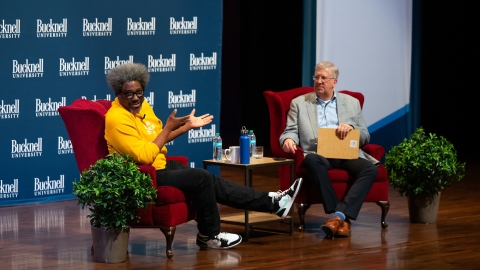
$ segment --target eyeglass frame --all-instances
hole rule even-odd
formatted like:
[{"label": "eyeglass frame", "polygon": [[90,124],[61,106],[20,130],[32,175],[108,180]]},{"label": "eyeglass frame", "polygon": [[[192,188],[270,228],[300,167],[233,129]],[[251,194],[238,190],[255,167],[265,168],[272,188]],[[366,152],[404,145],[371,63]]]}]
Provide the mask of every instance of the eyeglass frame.
[{"label": "eyeglass frame", "polygon": [[[139,99],[143,97],[144,97],[145,91],[143,90],[138,90],[134,92],[133,91],[123,92],[123,91],[121,92],[127,100],[132,100],[135,94]],[[130,96],[131,93],[131,97],[127,97]]]},{"label": "eyeglass frame", "polygon": [[322,80],[320,81],[324,83],[327,82],[332,79],[337,79],[335,78],[326,78],[320,77],[316,78],[316,76],[312,76],[313,81],[318,81],[320,79]]}]

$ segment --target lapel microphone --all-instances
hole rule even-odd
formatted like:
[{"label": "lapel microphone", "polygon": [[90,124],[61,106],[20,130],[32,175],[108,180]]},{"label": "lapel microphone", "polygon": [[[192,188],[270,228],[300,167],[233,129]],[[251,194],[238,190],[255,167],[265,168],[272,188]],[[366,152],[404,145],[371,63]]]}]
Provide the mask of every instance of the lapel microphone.
[{"label": "lapel microphone", "polygon": [[136,114],[135,116],[143,120],[146,118],[146,114],[145,113],[142,117],[140,114]]}]

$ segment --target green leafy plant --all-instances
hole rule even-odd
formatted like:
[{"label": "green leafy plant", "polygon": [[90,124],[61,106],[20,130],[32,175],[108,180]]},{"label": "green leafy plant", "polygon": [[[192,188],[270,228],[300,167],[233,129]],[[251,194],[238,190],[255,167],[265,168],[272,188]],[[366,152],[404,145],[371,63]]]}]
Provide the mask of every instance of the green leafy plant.
[{"label": "green leafy plant", "polygon": [[459,181],[464,177],[465,171],[465,164],[458,161],[456,152],[453,145],[443,137],[431,133],[427,135],[421,126],[411,135],[410,139],[406,139],[398,145],[393,147],[387,154],[385,159],[385,163],[391,182],[401,195],[411,196],[420,194],[429,196],[436,194],[452,184],[453,181]]},{"label": "green leafy plant", "polygon": [[78,198],[78,205],[82,205],[82,210],[86,206],[91,206],[89,216],[91,225],[98,227],[103,227],[109,229],[116,229],[128,227],[130,222],[134,220],[139,220],[137,213],[139,208],[147,208],[148,204],[154,204],[153,200],[156,196],[156,190],[152,185],[152,181],[150,176],[141,172],[131,157],[124,155],[123,156],[113,153],[104,158],[99,160],[88,169],[84,170],[79,181],[73,182],[73,194]]}]

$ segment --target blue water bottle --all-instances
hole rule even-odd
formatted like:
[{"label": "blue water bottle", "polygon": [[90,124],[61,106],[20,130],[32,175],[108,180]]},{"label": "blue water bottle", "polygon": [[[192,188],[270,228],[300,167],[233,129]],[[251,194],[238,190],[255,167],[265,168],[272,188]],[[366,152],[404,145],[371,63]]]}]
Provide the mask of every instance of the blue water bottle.
[{"label": "blue water bottle", "polygon": [[249,164],[250,162],[250,140],[248,134],[248,130],[244,127],[242,127],[241,134],[239,141],[240,149],[240,164]]}]

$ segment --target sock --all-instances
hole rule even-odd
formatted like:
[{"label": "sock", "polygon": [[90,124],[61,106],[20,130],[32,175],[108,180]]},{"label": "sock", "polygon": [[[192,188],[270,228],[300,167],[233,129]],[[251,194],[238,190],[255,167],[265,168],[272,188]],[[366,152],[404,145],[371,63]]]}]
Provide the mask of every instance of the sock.
[{"label": "sock", "polygon": [[275,197],[276,199],[276,194],[278,193],[275,192],[270,192],[269,191],[268,196],[272,198],[272,205],[274,202]]},{"label": "sock", "polygon": [[332,218],[338,217],[343,221],[344,221],[346,217],[345,217],[344,213],[337,211],[333,214]]}]

